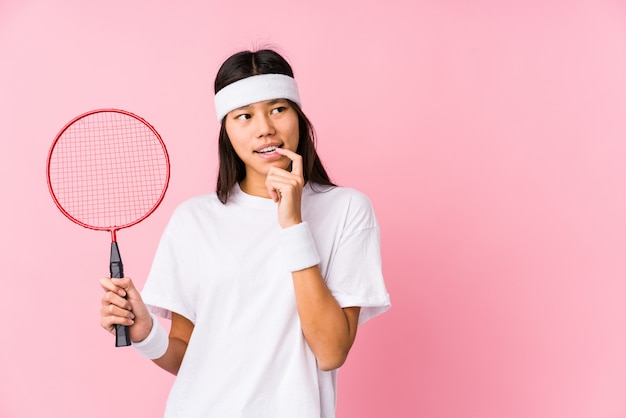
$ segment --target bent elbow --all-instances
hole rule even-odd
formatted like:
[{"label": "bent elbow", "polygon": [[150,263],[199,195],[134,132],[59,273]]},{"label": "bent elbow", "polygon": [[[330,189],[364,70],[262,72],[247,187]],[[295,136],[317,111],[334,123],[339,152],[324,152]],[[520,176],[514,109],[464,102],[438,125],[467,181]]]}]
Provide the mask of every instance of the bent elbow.
[{"label": "bent elbow", "polygon": [[317,358],[318,368],[323,371],[330,371],[335,370],[339,368],[344,364],[347,359],[347,353],[339,353],[332,356],[327,356],[323,358]]}]

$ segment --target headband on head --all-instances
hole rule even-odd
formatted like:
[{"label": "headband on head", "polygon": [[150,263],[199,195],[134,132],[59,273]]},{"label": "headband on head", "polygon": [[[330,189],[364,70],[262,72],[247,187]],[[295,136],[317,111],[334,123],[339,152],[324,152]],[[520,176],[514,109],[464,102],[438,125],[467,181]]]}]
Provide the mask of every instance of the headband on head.
[{"label": "headband on head", "polygon": [[216,93],[214,100],[217,118],[219,123],[230,111],[243,106],[262,101],[276,99],[288,99],[301,106],[296,80],[290,76],[279,74],[263,74],[249,77],[242,79],[228,85]]}]

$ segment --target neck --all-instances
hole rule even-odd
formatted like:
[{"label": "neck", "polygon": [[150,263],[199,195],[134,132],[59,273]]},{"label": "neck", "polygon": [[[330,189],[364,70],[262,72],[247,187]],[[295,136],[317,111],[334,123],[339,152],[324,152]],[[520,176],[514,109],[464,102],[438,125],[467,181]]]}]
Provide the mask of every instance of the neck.
[{"label": "neck", "polygon": [[266,198],[270,198],[270,196],[265,185],[265,182],[254,182],[247,176],[239,183],[240,187],[243,192],[249,195]]}]

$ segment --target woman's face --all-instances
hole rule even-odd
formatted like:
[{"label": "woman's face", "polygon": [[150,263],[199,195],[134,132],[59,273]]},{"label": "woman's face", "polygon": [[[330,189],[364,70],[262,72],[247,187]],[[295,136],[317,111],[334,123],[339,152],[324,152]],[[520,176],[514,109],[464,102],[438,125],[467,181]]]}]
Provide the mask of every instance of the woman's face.
[{"label": "woman's face", "polygon": [[235,151],[245,165],[246,171],[246,181],[252,181],[265,182],[265,178],[270,167],[275,166],[286,169],[292,160],[275,152],[275,148],[282,148],[296,152],[299,140],[299,129],[298,116],[292,105],[286,99],[275,99],[251,104],[231,111],[226,115],[225,126],[228,136]]}]

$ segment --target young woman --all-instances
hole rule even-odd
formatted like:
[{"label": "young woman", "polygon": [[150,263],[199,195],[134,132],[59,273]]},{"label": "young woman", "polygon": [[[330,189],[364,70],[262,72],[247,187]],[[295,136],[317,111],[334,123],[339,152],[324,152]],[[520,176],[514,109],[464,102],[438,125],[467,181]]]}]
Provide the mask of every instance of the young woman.
[{"label": "young woman", "polygon": [[[190,199],[176,209],[161,239],[147,282],[140,295],[130,278],[101,280],[105,294],[102,300],[101,325],[113,334],[115,324],[129,325],[134,347],[161,367],[177,376],[167,403],[166,417],[207,417],[334,418],[337,370],[345,361],[360,324],[390,308],[390,303],[381,272],[379,228],[368,197],[355,190],[332,184],[315,150],[313,128],[301,109],[301,102],[291,67],[279,54],[270,50],[240,52],[225,60],[215,79],[215,107],[221,126],[219,137],[220,163],[216,193]],[[153,314],[171,319],[169,337]]]}]

